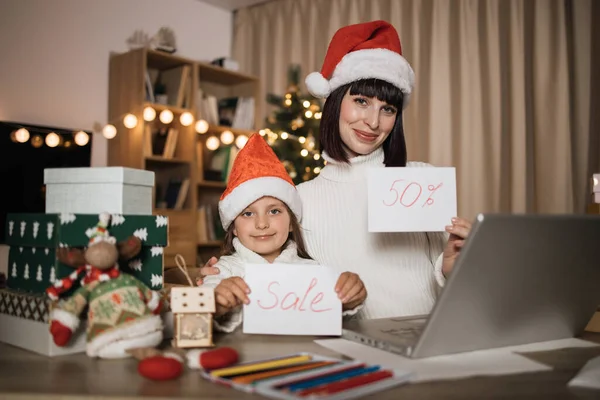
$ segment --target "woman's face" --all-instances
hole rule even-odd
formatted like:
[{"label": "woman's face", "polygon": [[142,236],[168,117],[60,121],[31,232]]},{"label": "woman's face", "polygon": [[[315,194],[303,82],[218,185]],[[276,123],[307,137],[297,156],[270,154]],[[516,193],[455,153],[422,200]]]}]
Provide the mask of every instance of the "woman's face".
[{"label": "woman's face", "polygon": [[381,101],[375,97],[372,98],[361,95],[351,95],[349,89],[343,99],[341,104],[339,125],[340,135],[347,153],[349,157],[368,154],[379,148],[389,135],[395,123],[398,111],[396,107]]}]

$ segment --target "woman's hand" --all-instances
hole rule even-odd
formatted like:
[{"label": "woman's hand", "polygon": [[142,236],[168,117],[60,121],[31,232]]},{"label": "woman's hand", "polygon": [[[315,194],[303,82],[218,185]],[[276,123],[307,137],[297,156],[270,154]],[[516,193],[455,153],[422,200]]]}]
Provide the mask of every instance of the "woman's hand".
[{"label": "woman's hand", "polygon": [[335,290],[342,302],[343,310],[349,310],[353,309],[364,302],[367,296],[367,292],[364,284],[357,274],[349,272],[344,272],[339,277],[335,287]]},{"label": "woman's hand", "polygon": [[249,304],[249,300],[247,294],[250,293],[250,289],[241,277],[233,277],[222,280],[217,286],[214,291],[216,306],[216,316],[221,316],[229,312],[242,304]]},{"label": "woman's hand", "polygon": [[456,260],[471,230],[471,223],[465,219],[456,217],[452,219],[452,225],[446,226],[446,231],[450,233],[450,235],[446,246],[443,255],[442,274],[447,278],[452,271]]},{"label": "woman's hand", "polygon": [[218,275],[221,271],[216,267],[213,266],[219,261],[216,257],[211,257],[206,263],[203,267],[200,268],[200,276],[196,279],[196,283],[198,286],[202,285],[203,281],[203,277],[210,275]]}]

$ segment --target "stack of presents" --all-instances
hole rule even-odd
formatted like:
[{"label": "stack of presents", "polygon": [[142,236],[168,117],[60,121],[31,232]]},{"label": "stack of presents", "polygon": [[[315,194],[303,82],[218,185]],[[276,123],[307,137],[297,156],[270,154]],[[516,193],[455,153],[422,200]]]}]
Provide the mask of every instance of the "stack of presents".
[{"label": "stack of presents", "polygon": [[[74,268],[61,263],[57,258],[57,250],[61,248],[86,248],[102,213],[110,213],[110,235],[115,237],[117,242],[125,240],[133,235],[141,240],[142,248],[132,259],[119,263],[119,270],[134,276],[152,290],[159,291],[163,288],[163,250],[168,244],[168,217],[152,215],[154,172],[118,167],[100,168],[69,168],[45,170],[44,181],[46,185],[46,213],[32,214],[7,214],[5,230],[6,244],[10,246],[8,260],[8,270],[6,288],[0,290],[0,341],[48,356],[86,352],[85,313],[81,314],[82,322],[67,346],[59,347],[55,345],[49,330],[49,315],[54,304],[45,291],[59,280],[73,273]],[[79,280],[75,280],[71,291],[76,290]]]}]

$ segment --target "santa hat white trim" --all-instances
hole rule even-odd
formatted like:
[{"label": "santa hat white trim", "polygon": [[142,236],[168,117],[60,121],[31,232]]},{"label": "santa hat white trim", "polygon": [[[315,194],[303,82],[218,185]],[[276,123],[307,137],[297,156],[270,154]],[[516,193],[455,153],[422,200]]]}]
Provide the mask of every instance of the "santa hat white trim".
[{"label": "santa hat white trim", "polygon": [[329,81],[318,72],[313,72],[307,76],[305,82],[308,90],[314,97],[326,98],[337,88],[354,81],[362,79],[381,79],[399,88],[404,94],[404,106],[406,106],[414,85],[415,79],[413,69],[405,58],[396,52],[381,48],[356,50],[345,55],[337,65]]},{"label": "santa hat white trim", "polygon": [[[94,339],[88,342],[86,350],[87,355],[95,358],[104,347],[113,343],[128,339],[141,339],[146,336],[156,332],[160,333],[160,338],[157,344],[162,340],[163,325],[161,317],[157,315],[146,315],[133,321],[124,323],[119,326],[113,327],[102,333],[97,334]],[[143,347],[147,345],[146,343],[140,344],[135,347]]]},{"label": "santa hat white trim", "polygon": [[64,310],[58,308],[54,308],[51,312],[50,317],[50,321],[55,320],[59,322],[63,325],[70,329],[71,331],[75,331],[78,327],[80,323],[79,318],[73,314]]},{"label": "santa hat white trim", "polygon": [[255,201],[263,197],[268,196],[274,197],[285,203],[295,215],[299,222],[301,221],[302,211],[302,205],[300,197],[295,186],[291,184],[283,179],[276,177],[268,176],[247,180],[236,187],[223,199],[219,203],[219,212],[223,228],[227,230],[235,218],[247,207]]}]

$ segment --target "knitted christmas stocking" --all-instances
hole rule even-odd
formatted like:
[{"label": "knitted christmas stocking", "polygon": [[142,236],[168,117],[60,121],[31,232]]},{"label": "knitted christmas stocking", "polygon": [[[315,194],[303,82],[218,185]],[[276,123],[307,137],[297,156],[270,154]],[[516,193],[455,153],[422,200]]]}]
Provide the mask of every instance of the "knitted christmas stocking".
[{"label": "knitted christmas stocking", "polygon": [[[138,373],[146,378],[159,381],[175,379],[182,374],[184,365],[184,358],[180,355],[174,352],[168,352],[160,353],[157,349],[144,354],[144,358],[138,363]],[[223,347],[213,350],[189,350],[186,355],[188,367],[194,369],[213,369],[226,367],[236,363],[239,357],[237,351],[228,347]]]}]

